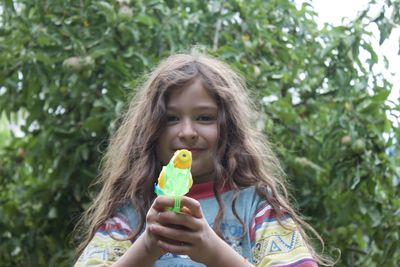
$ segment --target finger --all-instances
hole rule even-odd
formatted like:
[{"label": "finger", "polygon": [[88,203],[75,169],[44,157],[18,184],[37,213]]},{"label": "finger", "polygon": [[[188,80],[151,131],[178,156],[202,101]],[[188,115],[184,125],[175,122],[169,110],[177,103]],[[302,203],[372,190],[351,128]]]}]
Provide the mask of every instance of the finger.
[{"label": "finger", "polygon": [[181,200],[181,205],[190,211],[190,214],[195,217],[200,219],[201,218],[203,217],[203,213],[202,212],[200,203],[196,200],[192,198],[184,196],[183,196]]},{"label": "finger", "polygon": [[186,245],[188,244],[182,241],[179,241],[171,239],[158,235],[154,235],[156,234],[153,235],[157,237],[157,243],[160,240],[166,243],[173,244],[173,245],[180,246],[184,244]]},{"label": "finger", "polygon": [[163,250],[167,251],[173,254],[180,255],[188,255],[190,251],[193,247],[192,245],[183,242],[179,243],[170,243],[163,240],[159,240],[158,242],[157,240],[157,245]]},{"label": "finger", "polygon": [[167,208],[175,206],[174,205],[174,201],[175,201],[173,197],[169,196],[158,196],[154,201],[152,207],[153,208],[158,211],[163,211]]},{"label": "finger", "polygon": [[191,231],[185,230],[185,229],[168,226],[162,225],[153,225],[150,227],[150,231],[155,235],[159,237],[159,240],[161,240],[167,243],[177,245],[182,245],[182,243],[189,244],[191,244],[193,240],[196,240],[195,234]]},{"label": "finger", "polygon": [[[189,214],[197,218],[202,218],[203,216],[200,204],[197,200],[194,199],[189,197],[184,196],[181,198],[181,202],[182,212],[188,214]],[[169,196],[159,196],[154,200],[153,204],[153,208],[157,210],[158,211],[163,211],[167,208],[172,207],[174,206],[175,200],[173,197]]]},{"label": "finger", "polygon": [[192,215],[192,214],[189,208],[185,206],[183,206],[181,210],[181,212],[188,215]]},{"label": "finger", "polygon": [[146,215],[146,224],[150,224],[157,221],[158,217],[159,211],[156,210],[152,208],[150,208]]},{"label": "finger", "polygon": [[190,215],[183,213],[177,213],[169,211],[164,211],[166,212],[160,212],[158,215],[157,219],[158,223],[168,227],[187,230],[194,231],[201,229],[202,219],[199,219],[191,215]]}]

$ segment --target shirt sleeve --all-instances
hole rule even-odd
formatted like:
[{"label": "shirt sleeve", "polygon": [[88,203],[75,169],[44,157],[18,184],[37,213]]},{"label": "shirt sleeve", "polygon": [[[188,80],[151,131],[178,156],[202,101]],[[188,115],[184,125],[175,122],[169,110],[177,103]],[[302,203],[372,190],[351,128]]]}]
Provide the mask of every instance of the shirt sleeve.
[{"label": "shirt sleeve", "polygon": [[258,208],[250,226],[250,236],[252,247],[252,253],[254,264],[258,267],[316,267],[318,266],[305,244],[301,235],[293,219],[288,215],[284,215],[280,218],[285,227],[278,223],[276,214],[270,205],[264,202],[258,207]]},{"label": "shirt sleeve", "polygon": [[97,267],[110,266],[122,256],[132,244],[130,240],[117,240],[113,238],[124,239],[122,238],[127,238],[131,230],[126,221],[120,217],[116,216],[107,220],[104,225],[97,230],[94,236],[78,259],[74,266],[77,267]]}]

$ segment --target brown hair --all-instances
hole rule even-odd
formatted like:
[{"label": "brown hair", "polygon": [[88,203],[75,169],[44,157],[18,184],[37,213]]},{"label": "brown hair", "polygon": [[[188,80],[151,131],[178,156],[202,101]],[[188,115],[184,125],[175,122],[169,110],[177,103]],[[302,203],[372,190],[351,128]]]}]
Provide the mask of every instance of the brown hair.
[{"label": "brown hair", "polygon": [[279,218],[286,212],[293,218],[310,251],[318,262],[323,264],[329,262],[314,251],[304,230],[312,230],[323,246],[323,241],[313,228],[303,221],[291,205],[285,183],[285,176],[279,162],[265,136],[254,127],[254,106],[247,93],[243,79],[227,65],[216,59],[202,54],[176,54],[162,61],[147,78],[132,100],[120,126],[112,138],[103,160],[102,171],[99,182],[103,187],[82,218],[81,222],[86,230],[85,236],[78,249],[79,255],[93,237],[97,229],[124,203],[131,200],[139,215],[139,224],[129,238],[135,239],[144,227],[146,214],[154,198],[153,185],[161,169],[161,165],[156,156],[155,149],[157,140],[163,129],[166,116],[166,95],[170,88],[181,86],[195,79],[201,79],[203,85],[215,99],[218,105],[218,120],[219,134],[217,150],[214,154],[214,162],[216,173],[214,184],[214,193],[219,205],[219,211],[214,223],[214,229],[221,237],[220,223],[224,215],[224,209],[218,188],[227,185],[235,192],[232,205],[232,211],[245,229],[244,223],[236,213],[235,202],[241,188],[255,186],[257,193],[269,202]]}]

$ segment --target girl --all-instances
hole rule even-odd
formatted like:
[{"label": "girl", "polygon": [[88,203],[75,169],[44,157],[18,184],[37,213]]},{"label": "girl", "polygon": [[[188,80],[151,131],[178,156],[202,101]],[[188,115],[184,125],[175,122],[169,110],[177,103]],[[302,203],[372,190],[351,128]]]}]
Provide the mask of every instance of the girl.
[{"label": "girl", "polygon": [[[82,221],[86,223],[87,233],[78,250],[80,256],[75,266],[282,266],[316,266],[320,259],[309,244],[303,228],[308,226],[296,213],[289,203],[279,163],[262,134],[256,131],[252,122],[253,112],[241,78],[225,64],[211,57],[195,54],[176,54],[164,60],[152,73],[136,95],[123,119],[122,124],[112,139],[105,157],[101,178],[102,190],[87,211]],[[176,213],[166,210],[174,205],[174,198],[165,196],[155,197],[154,185],[163,165],[167,164],[174,152],[179,149],[189,149],[193,155],[192,173],[194,184],[187,196],[182,198],[181,205],[185,207],[186,213]]]}]

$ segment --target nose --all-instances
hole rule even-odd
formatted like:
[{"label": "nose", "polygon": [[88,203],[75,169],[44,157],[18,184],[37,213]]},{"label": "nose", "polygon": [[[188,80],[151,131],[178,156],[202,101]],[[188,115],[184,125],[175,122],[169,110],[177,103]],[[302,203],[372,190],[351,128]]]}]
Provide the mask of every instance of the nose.
[{"label": "nose", "polygon": [[180,130],[178,135],[180,139],[192,140],[196,139],[198,135],[193,123],[191,120],[187,119],[182,121]]}]

